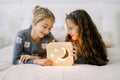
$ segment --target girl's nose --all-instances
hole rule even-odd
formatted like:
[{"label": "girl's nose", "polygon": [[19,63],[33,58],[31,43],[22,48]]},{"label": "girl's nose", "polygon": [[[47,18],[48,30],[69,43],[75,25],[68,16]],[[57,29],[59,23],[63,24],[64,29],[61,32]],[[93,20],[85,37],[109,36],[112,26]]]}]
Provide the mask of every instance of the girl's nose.
[{"label": "girl's nose", "polygon": [[70,34],[72,32],[68,31],[67,30],[67,34]]}]

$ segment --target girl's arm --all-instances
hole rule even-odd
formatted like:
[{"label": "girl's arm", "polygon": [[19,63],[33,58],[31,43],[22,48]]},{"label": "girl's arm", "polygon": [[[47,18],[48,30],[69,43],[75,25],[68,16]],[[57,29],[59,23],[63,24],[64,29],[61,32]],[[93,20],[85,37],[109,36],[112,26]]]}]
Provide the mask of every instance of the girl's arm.
[{"label": "girl's arm", "polygon": [[27,61],[35,59],[39,59],[41,57],[37,56],[29,55],[24,55],[24,54],[20,56],[20,58],[21,62],[28,63]]},{"label": "girl's arm", "polygon": [[[23,51],[24,47],[25,36],[24,36],[22,31],[18,33],[16,39],[15,40],[13,52],[13,59],[12,63],[16,65],[17,64],[22,64],[20,63],[28,64],[32,64],[33,63],[33,59],[29,59],[29,55],[31,58],[35,58],[36,57],[31,57],[29,54],[28,56],[24,55]],[[23,55],[22,60],[26,59],[26,61],[21,61],[21,55],[22,57]],[[27,60],[27,58],[28,58],[28,59]]]},{"label": "girl's arm", "polygon": [[53,65],[53,61],[50,59],[34,59],[33,62],[35,64],[43,65],[44,66],[52,66]]},{"label": "girl's arm", "polygon": [[23,39],[21,34],[19,32],[18,35],[16,37],[14,45],[13,54],[13,64],[18,64],[19,62],[20,56],[22,55],[23,45]]}]

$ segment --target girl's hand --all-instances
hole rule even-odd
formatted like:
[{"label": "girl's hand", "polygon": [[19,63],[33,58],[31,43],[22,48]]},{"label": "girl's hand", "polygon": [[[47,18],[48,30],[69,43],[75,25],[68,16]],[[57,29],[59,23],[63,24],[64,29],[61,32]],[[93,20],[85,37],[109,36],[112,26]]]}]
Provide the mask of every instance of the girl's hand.
[{"label": "girl's hand", "polygon": [[25,62],[30,59],[33,58],[29,55],[21,55],[20,60],[21,62]]},{"label": "girl's hand", "polygon": [[49,42],[55,42],[55,39],[53,39]]},{"label": "girl's hand", "polygon": [[78,50],[77,46],[73,43],[72,42],[73,48],[73,53],[74,61],[76,61],[78,57],[77,53],[78,51]]},{"label": "girl's hand", "polygon": [[47,43],[43,43],[41,44],[43,49],[46,49]]},{"label": "girl's hand", "polygon": [[35,64],[39,64],[45,66],[52,66],[53,62],[52,60],[48,59],[34,59],[33,63]]}]

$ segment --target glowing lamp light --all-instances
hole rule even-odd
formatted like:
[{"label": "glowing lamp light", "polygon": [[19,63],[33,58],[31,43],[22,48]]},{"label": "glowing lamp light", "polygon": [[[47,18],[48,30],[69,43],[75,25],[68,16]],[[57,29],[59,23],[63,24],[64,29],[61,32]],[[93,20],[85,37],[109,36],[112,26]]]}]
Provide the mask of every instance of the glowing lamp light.
[{"label": "glowing lamp light", "polygon": [[72,57],[73,52],[73,48],[71,42],[51,42],[53,43],[49,43],[47,46],[47,58],[52,59],[53,63],[53,66],[69,66],[73,65],[73,55]]}]

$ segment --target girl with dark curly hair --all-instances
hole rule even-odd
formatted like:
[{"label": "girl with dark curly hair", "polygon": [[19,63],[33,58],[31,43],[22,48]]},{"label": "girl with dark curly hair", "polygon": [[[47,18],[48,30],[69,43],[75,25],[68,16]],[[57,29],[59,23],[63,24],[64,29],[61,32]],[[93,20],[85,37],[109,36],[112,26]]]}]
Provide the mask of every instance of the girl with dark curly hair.
[{"label": "girl with dark curly hair", "polygon": [[89,15],[85,10],[76,10],[72,12],[66,16],[66,23],[68,31],[67,34],[66,38],[66,42],[71,42],[73,43],[73,47],[75,63],[81,63],[86,64],[99,65],[99,66],[107,64],[108,61],[107,56],[107,51],[104,43],[101,36],[96,27],[96,26]]}]

